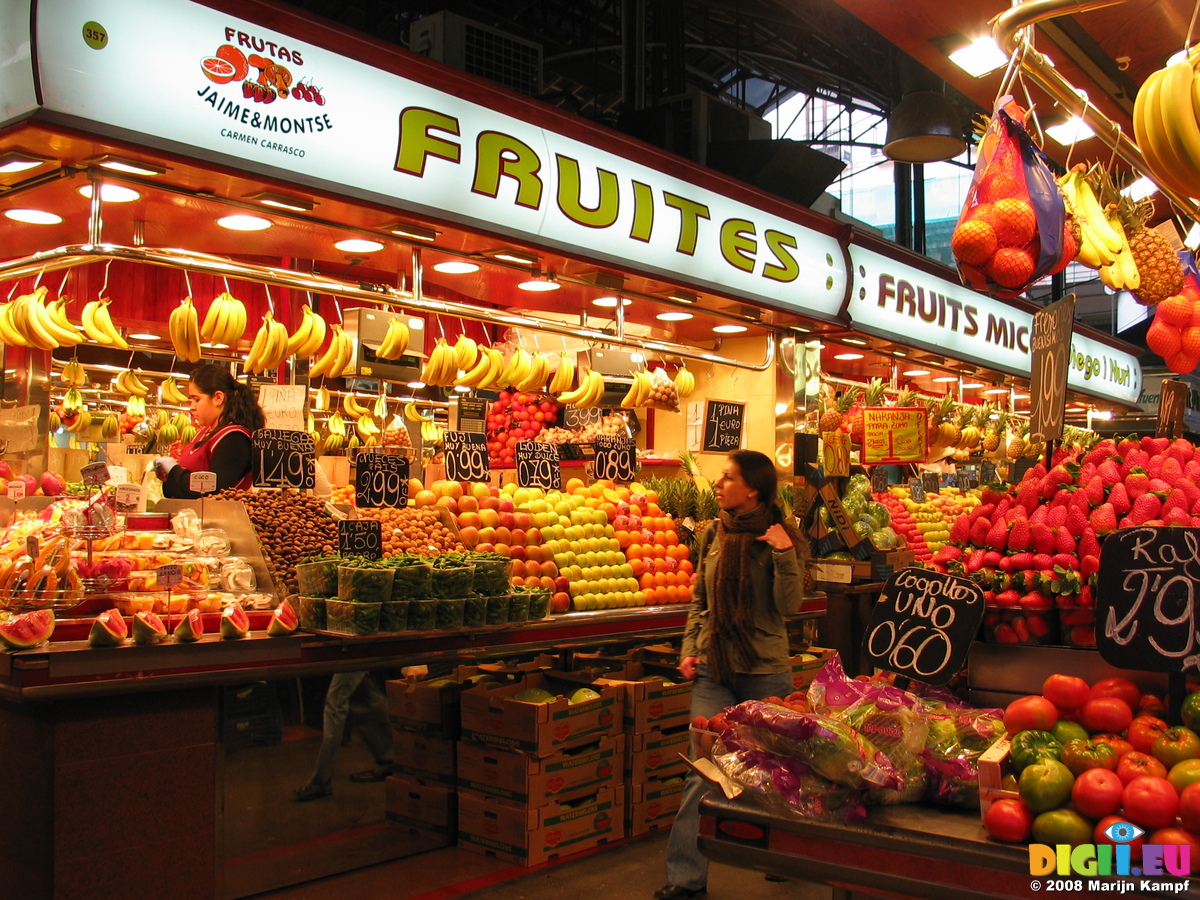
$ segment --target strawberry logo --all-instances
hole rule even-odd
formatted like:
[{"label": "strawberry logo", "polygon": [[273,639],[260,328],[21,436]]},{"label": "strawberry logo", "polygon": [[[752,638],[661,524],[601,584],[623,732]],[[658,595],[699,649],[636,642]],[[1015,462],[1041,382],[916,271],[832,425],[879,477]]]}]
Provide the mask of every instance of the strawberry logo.
[{"label": "strawberry logo", "polygon": [[658,817],[661,811],[661,803],[656,802],[649,805],[647,809],[647,816],[652,819]]},{"label": "strawberry logo", "polygon": [[647,756],[647,768],[657,768],[661,763],[662,758],[660,752],[653,752]]},{"label": "strawberry logo", "polygon": [[601,778],[605,778],[609,776],[612,771],[612,767],[610,763],[606,761],[602,761],[597,768],[597,776]]},{"label": "strawberry logo", "polygon": [[595,830],[599,831],[603,831],[607,829],[611,823],[611,819],[607,813],[600,813],[594,821]]},{"label": "strawberry logo", "polygon": [[561,830],[556,829],[546,834],[545,841],[546,846],[550,847],[554,847],[561,841],[562,835]]},{"label": "strawberry logo", "polygon": [[496,717],[487,719],[486,722],[488,729],[494,733],[506,733],[505,724],[504,719]]},{"label": "strawberry logo", "polygon": [[497,770],[489,768],[485,768],[483,771],[483,776],[484,780],[490,783],[496,783],[499,779],[499,774]]},{"label": "strawberry logo", "polygon": [[664,705],[660,702],[650,704],[649,711],[651,718],[656,718],[661,717],[664,711]]},{"label": "strawberry logo", "polygon": [[613,716],[611,710],[603,710],[599,717],[599,723],[602,727],[606,727],[612,724],[613,720]]},{"label": "strawberry logo", "polygon": [[560,776],[551,777],[547,782],[547,789],[549,793],[557,793],[564,787],[564,779]]},{"label": "strawberry logo", "polygon": [[555,726],[553,733],[556,740],[563,740],[570,736],[571,732],[570,724],[563,723]]}]

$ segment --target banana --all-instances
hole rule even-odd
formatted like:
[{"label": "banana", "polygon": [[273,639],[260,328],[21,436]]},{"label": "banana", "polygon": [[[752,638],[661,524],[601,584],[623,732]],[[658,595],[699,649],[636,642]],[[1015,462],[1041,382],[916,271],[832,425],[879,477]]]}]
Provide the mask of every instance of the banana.
[{"label": "banana", "polygon": [[119,421],[116,415],[110,414],[103,419],[101,427],[101,436],[104,441],[113,441],[117,439],[120,433]]},{"label": "banana", "polygon": [[101,300],[94,300],[86,303],[81,315],[82,326],[87,337],[91,341],[106,346],[113,343],[110,337],[100,329],[96,322],[95,317],[102,304]]},{"label": "banana", "polygon": [[227,294],[226,301],[233,313],[223,338],[222,342],[233,347],[244,335],[247,324],[247,312],[244,304],[239,300]]},{"label": "banana", "polygon": [[[1065,203],[1079,225],[1081,238],[1077,259],[1083,264],[1096,269],[1116,263],[1116,250],[1109,250],[1106,242],[1095,230],[1093,219],[1103,217],[1093,193],[1083,180],[1084,167],[1081,163],[1058,180]],[[1092,202],[1090,206],[1086,203],[1083,193],[1085,189]]]},{"label": "banana", "polygon": [[174,405],[188,405],[189,399],[187,395],[183,393],[174,377],[168,377],[161,385],[161,395],[162,401]]},{"label": "banana", "polygon": [[108,343],[120,350],[129,350],[129,345],[114,325],[108,308],[111,300],[103,299],[93,313],[93,321],[96,327],[103,334],[109,338]]},{"label": "banana", "polygon": [[434,348],[422,369],[420,380],[428,385],[439,386],[450,386],[457,376],[456,354],[444,338],[438,338]]},{"label": "banana", "polygon": [[330,433],[325,436],[322,444],[324,452],[327,452],[339,450],[344,446],[345,440],[344,434],[338,434]]},{"label": "banana", "polygon": [[36,349],[51,350],[56,348],[60,345],[48,328],[47,323],[48,314],[42,304],[45,288],[39,288],[36,292],[19,297],[14,302],[18,320],[27,341]]},{"label": "banana", "polygon": [[92,420],[92,416],[85,408],[79,411],[71,425],[67,426],[65,430],[73,434],[79,434],[87,431],[90,426]]},{"label": "banana", "polygon": [[287,356],[298,356],[301,349],[308,344],[311,339],[314,326],[313,314],[308,304],[303,304],[301,321],[295,332],[287,340]]},{"label": "banana", "polygon": [[1164,83],[1169,69],[1158,69],[1146,78],[1139,90],[1135,102],[1133,118],[1135,138],[1153,178],[1165,187],[1184,196],[1190,196],[1192,191],[1181,178],[1176,177],[1176,172],[1186,170],[1187,164],[1176,155],[1168,136],[1166,122],[1174,113],[1163,108]]},{"label": "banana", "polygon": [[0,342],[10,347],[29,347],[28,343],[20,332],[14,326],[11,319],[11,303],[0,306]]},{"label": "banana", "polygon": [[547,393],[554,395],[569,391],[573,383],[575,372],[575,365],[565,350],[559,352],[557,369],[547,389]]},{"label": "banana", "polygon": [[320,377],[332,377],[332,368],[339,355],[339,337],[341,333],[341,326],[336,324],[332,326],[332,335],[329,343],[324,352],[311,368],[309,374],[310,380]]},{"label": "banana", "polygon": [[1107,222],[1120,237],[1123,245],[1117,254],[1115,265],[1118,269],[1122,289],[1133,291],[1137,290],[1140,285],[1141,279],[1122,224],[1117,214],[1117,209],[1115,203],[1106,210]]},{"label": "banana", "polygon": [[168,325],[169,336],[176,355],[182,362],[198,362],[200,358],[198,315],[190,296],[185,298],[170,314]]},{"label": "banana", "polygon": [[415,401],[409,401],[403,408],[403,415],[406,420],[413,423],[418,423],[432,421],[432,418],[424,415],[420,412]]},{"label": "banana", "polygon": [[43,308],[41,314],[43,324],[60,347],[72,347],[82,342],[83,336],[81,332],[71,324],[66,314],[66,300],[61,297],[46,307],[39,301],[34,301]]},{"label": "banana", "polygon": [[86,372],[77,359],[73,359],[65,364],[59,376],[62,382],[72,387],[80,387],[87,383],[88,378]]},{"label": "banana", "polygon": [[635,407],[640,394],[640,382],[639,377],[640,373],[635,374],[627,392],[620,402],[621,408],[629,409]]},{"label": "banana", "polygon": [[285,363],[288,357],[288,333],[285,325],[277,321],[273,321],[271,325],[271,339],[267,356],[265,360],[266,369],[278,369]]},{"label": "banana", "polygon": [[467,370],[472,368],[478,359],[479,351],[477,342],[460,333],[454,346],[456,357],[456,367],[460,370]]},{"label": "banana", "polygon": [[309,339],[297,349],[294,355],[299,359],[307,359],[313,356],[324,343],[327,333],[327,324],[325,320],[320,314],[310,310],[309,315],[311,325]]},{"label": "banana", "polygon": [[270,339],[271,331],[269,318],[273,321],[273,317],[269,311],[264,317],[263,322],[257,331],[245,364],[246,371],[252,374],[258,374],[266,369],[262,364]]},{"label": "banana", "polygon": [[49,412],[47,419],[47,429],[49,434],[53,434],[63,427],[60,417],[55,412]]},{"label": "banana", "polygon": [[83,408],[84,404],[83,396],[76,388],[72,387],[65,393],[62,405],[65,410],[75,410]]},{"label": "banana", "polygon": [[1165,137],[1179,166],[1171,173],[1187,190],[1185,195],[1190,197],[1200,195],[1200,130],[1193,107],[1193,89],[1194,75],[1191,62],[1184,60],[1167,67],[1159,85],[1158,95],[1160,102],[1159,110]]},{"label": "banana", "polygon": [[487,348],[482,348],[478,354],[478,357],[473,367],[454,380],[454,386],[477,388],[482,386],[491,368],[492,358],[489,354]]},{"label": "banana", "polygon": [[330,394],[327,388],[323,386],[316,392],[315,409],[319,411],[325,411],[329,410],[330,404]]},{"label": "banana", "polygon": [[444,430],[436,424],[431,421],[421,424],[421,437],[423,441],[429,444],[440,444],[443,438]]},{"label": "banana", "polygon": [[378,357],[388,360],[395,360],[404,354],[408,347],[410,338],[410,332],[407,324],[400,317],[396,316],[390,319],[384,339],[376,353]]},{"label": "banana", "polygon": [[338,335],[339,347],[338,356],[331,374],[337,377],[344,377],[353,373],[352,362],[354,347],[353,341],[344,330]]},{"label": "banana", "polygon": [[369,411],[358,403],[356,397],[349,393],[343,397],[342,404],[342,410],[349,416],[353,418],[358,418],[369,413]]},{"label": "banana", "polygon": [[494,387],[498,384],[499,378],[506,365],[502,352],[495,348],[488,347],[484,351],[490,359],[490,366],[488,372],[478,386],[482,388]]},{"label": "banana", "polygon": [[569,404],[578,405],[579,402],[588,396],[592,388],[592,384],[590,380],[591,370],[581,366],[578,377],[578,386],[572,391],[565,392],[557,396],[557,402],[561,404]]},{"label": "banana", "polygon": [[200,328],[200,333],[203,340],[210,343],[214,342],[215,327],[225,311],[225,293],[214,297],[208,308]]},{"label": "banana", "polygon": [[345,422],[340,413],[335,411],[330,417],[327,423],[327,426],[330,433],[345,436],[347,433]]},{"label": "banana", "polygon": [[388,405],[386,396],[381,394],[377,399],[372,409],[372,415],[382,421],[386,421],[388,417]]},{"label": "banana", "polygon": [[679,399],[685,399],[693,393],[695,388],[695,376],[684,364],[677,372],[675,376],[674,381]]}]

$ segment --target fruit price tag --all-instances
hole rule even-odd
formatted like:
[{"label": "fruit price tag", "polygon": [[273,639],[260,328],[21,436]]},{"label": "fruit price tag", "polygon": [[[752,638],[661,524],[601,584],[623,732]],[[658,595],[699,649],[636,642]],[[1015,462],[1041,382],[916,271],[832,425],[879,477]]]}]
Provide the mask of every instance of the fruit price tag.
[{"label": "fruit price tag", "polygon": [[15,480],[9,483],[7,490],[7,497],[14,502],[23,499],[26,495],[26,486],[24,482]]},{"label": "fruit price tag", "polygon": [[706,403],[705,419],[702,448],[703,451],[726,452],[737,449],[742,446],[742,436],[745,408],[745,403],[715,400],[709,399]]},{"label": "fruit price tag", "polygon": [[183,579],[183,567],[179,564],[168,564],[157,567],[155,571],[155,579],[158,585],[163,587],[172,588],[180,584]]},{"label": "fruit price tag", "polygon": [[34,535],[29,535],[26,540],[27,546],[27,554],[31,559],[35,559],[38,555],[40,547],[38,537]]},{"label": "fruit price tag", "polygon": [[338,521],[338,544],[339,554],[343,556],[359,556],[378,560],[382,555],[381,525],[379,521],[370,519],[353,519]]},{"label": "fruit price tag", "polygon": [[1034,313],[1033,329],[1030,341],[1031,351],[1030,405],[1029,440],[1034,443],[1060,439],[1063,433],[1066,394],[1076,296],[1073,292]]},{"label": "fruit price tag", "polygon": [[940,477],[937,473],[931,472],[924,472],[921,477],[925,493],[937,493],[940,488]]},{"label": "fruit price tag", "polygon": [[189,490],[198,494],[206,494],[216,491],[216,476],[215,472],[201,471],[190,473],[189,482]]},{"label": "fruit price tag", "polygon": [[918,478],[911,478],[909,481],[909,486],[912,499],[918,503],[922,503],[926,501],[926,496],[922,479]]},{"label": "fruit price tag", "polygon": [[883,669],[932,685],[945,685],[962,670],[969,650],[985,614],[986,603],[982,589],[969,579],[918,568],[907,568],[893,574],[888,580],[874,608],[864,636],[863,651],[867,661]]},{"label": "fruit price tag", "polygon": [[361,453],[356,457],[355,492],[355,503],[359,508],[400,507],[405,506],[407,501],[409,470],[409,461],[407,457],[377,453]]},{"label": "fruit price tag", "polygon": [[128,511],[134,508],[140,503],[142,490],[140,486],[135,484],[123,484],[116,487],[114,493],[115,502],[119,510],[124,511]]},{"label": "fruit price tag", "polygon": [[276,429],[261,429],[254,432],[253,439],[255,458],[255,486],[285,487],[301,490],[312,490],[315,484],[314,466],[315,462],[315,441],[307,432]]},{"label": "fruit price tag", "polygon": [[571,430],[582,431],[590,426],[599,425],[603,418],[603,410],[599,407],[591,407],[584,409],[580,409],[571,405],[565,405],[562,410],[563,418],[563,427]]},{"label": "fruit price tag", "polygon": [[94,462],[82,467],[80,471],[81,480],[84,485],[90,487],[94,487],[105,484],[109,480],[110,476],[107,464],[100,462]]},{"label": "fruit price tag", "polygon": [[519,487],[531,487],[546,490],[561,490],[561,469],[557,446],[546,442],[528,441],[518,441],[516,445],[516,482]]},{"label": "fruit price tag", "polygon": [[490,478],[490,466],[484,434],[461,431],[446,431],[444,437],[444,452],[446,472],[446,479],[452,481],[485,482]]},{"label": "fruit price tag", "polygon": [[594,478],[621,482],[632,482],[636,477],[639,468],[634,441],[627,437],[604,435],[598,435],[595,439],[596,452],[594,463]]},{"label": "fruit price tag", "polygon": [[872,492],[879,493],[887,491],[888,487],[888,471],[882,466],[878,466],[873,469],[871,474]]}]

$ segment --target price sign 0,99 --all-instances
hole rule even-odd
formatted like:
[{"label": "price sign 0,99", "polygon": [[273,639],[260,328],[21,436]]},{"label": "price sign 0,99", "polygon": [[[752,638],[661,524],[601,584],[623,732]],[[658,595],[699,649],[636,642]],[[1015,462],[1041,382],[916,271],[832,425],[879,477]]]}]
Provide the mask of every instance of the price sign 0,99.
[{"label": "price sign 0,99", "polygon": [[636,477],[638,466],[635,442],[628,437],[605,435],[598,435],[595,439],[596,453],[593,465],[595,478],[617,482],[632,482]]},{"label": "price sign 0,99", "polygon": [[315,445],[312,436],[305,432],[276,429],[261,429],[254,432],[253,439],[256,467],[255,484],[260,487],[286,487],[296,489],[311,490],[314,486]]},{"label": "price sign 0,99", "polygon": [[446,479],[451,481],[484,482],[488,481],[490,476],[490,465],[488,457],[485,434],[460,431],[446,431],[444,438]]},{"label": "price sign 0,99", "polygon": [[382,546],[381,525],[379,521],[370,519],[358,519],[338,521],[338,544],[339,554],[343,556],[357,556],[378,560],[382,555]]},{"label": "price sign 0,99", "polygon": [[93,487],[105,484],[109,479],[109,474],[108,467],[105,463],[99,462],[95,462],[82,467],[80,471],[80,476],[81,480],[86,486]]},{"label": "price sign 0,99", "polygon": [[915,568],[907,568],[891,575],[875,607],[864,637],[864,652],[868,661],[881,668],[932,685],[946,684],[963,668],[968,651],[985,613],[985,598],[981,588],[968,579]]},{"label": "price sign 0,99", "polygon": [[1106,538],[1101,549],[1095,612],[1095,634],[1100,657],[1114,666],[1175,673],[1200,667],[1200,551],[1200,529],[1187,527],[1160,527],[1144,526],[1118,530]]},{"label": "price sign 0,99", "polygon": [[923,480],[919,478],[912,478],[908,480],[912,500],[918,503],[925,503],[926,497]]},{"label": "price sign 0,99", "polygon": [[516,480],[519,487],[532,487],[547,490],[559,490],[561,486],[561,472],[558,449],[556,445],[544,442],[528,441],[519,441],[516,445]]},{"label": "price sign 0,99", "polygon": [[375,453],[359,454],[356,461],[355,502],[360,508],[399,507],[406,505],[407,498],[409,471],[409,461],[407,457]]}]

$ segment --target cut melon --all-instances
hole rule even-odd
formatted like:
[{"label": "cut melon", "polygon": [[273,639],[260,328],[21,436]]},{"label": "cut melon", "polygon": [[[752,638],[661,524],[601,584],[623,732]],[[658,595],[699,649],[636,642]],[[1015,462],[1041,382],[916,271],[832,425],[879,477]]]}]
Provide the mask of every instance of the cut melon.
[{"label": "cut melon", "polygon": [[0,644],[10,649],[25,649],[33,647],[49,639],[55,628],[55,619],[53,611],[44,609],[0,618]]},{"label": "cut melon", "polygon": [[235,639],[244,637],[248,633],[250,626],[249,617],[239,604],[233,603],[223,609],[220,621],[220,632],[223,639]]},{"label": "cut melon", "polygon": [[187,642],[197,641],[204,633],[203,617],[198,609],[190,609],[183,617],[173,631],[176,640]]},{"label": "cut melon", "polygon": [[270,623],[267,629],[267,634],[271,636],[280,636],[293,633],[298,627],[299,623],[298,616],[285,598],[273,611]]},{"label": "cut melon", "polygon": [[134,614],[132,631],[134,644],[148,644],[158,642],[166,638],[167,632],[165,625],[157,614],[149,611],[139,611]]},{"label": "cut melon", "polygon": [[88,643],[90,647],[108,647],[120,645],[128,637],[129,631],[128,626],[118,610],[114,608],[100,613],[93,621],[88,637]]}]

